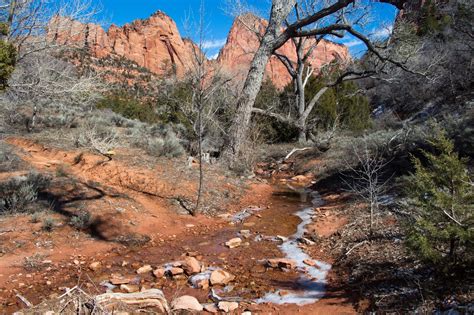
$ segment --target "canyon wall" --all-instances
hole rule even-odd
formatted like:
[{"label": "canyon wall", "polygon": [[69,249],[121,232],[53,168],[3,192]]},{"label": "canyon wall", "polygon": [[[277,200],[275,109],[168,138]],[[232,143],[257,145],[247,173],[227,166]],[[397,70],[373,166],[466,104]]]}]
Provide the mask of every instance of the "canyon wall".
[{"label": "canyon wall", "polygon": [[[163,12],[159,11],[146,20],[138,20],[120,27],[113,25],[106,32],[101,26],[94,24],[85,24],[63,17],[57,17],[51,21],[48,34],[50,40],[63,44],[87,49],[95,58],[104,58],[112,55],[128,59],[158,75],[163,75],[173,70],[180,78],[191,68],[196,47],[190,40],[182,38],[174,21]],[[244,80],[254,54],[259,44],[258,37],[254,31],[263,32],[266,24],[265,20],[251,15],[247,15],[236,19],[230,31],[225,45],[220,52],[216,62],[221,69],[233,77],[238,82]],[[336,59],[344,61],[351,59],[347,47],[328,41],[323,40],[316,47],[307,62],[314,68],[316,73],[322,66]],[[279,89],[292,81],[285,67],[276,57],[272,57],[266,68],[266,77],[274,82]],[[293,42],[289,41],[277,51],[293,61],[297,60]],[[306,46],[311,46],[313,40],[308,38]]]}]

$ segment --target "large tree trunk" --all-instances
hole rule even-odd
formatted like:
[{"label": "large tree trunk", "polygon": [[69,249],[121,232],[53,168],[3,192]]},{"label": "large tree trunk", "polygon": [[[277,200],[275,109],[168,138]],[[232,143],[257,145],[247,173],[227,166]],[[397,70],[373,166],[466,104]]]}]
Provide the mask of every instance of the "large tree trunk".
[{"label": "large tree trunk", "polygon": [[235,162],[238,157],[242,152],[242,147],[247,138],[253,106],[258,93],[261,87],[266,66],[275,48],[275,42],[280,32],[281,25],[295,4],[296,0],[273,0],[270,18],[268,26],[263,36],[259,47],[254,57],[242,90],[237,106],[237,111],[231,127],[229,131],[229,142],[226,154],[230,157],[231,162]]},{"label": "large tree trunk", "polygon": [[262,82],[266,65],[272,52],[272,42],[264,39],[255,55],[245,82],[243,88],[241,95],[237,104],[237,110],[231,127],[229,133],[229,145],[228,149],[232,159],[235,159],[241,152],[242,146],[246,140],[250,122],[253,106],[258,93],[261,87]]}]

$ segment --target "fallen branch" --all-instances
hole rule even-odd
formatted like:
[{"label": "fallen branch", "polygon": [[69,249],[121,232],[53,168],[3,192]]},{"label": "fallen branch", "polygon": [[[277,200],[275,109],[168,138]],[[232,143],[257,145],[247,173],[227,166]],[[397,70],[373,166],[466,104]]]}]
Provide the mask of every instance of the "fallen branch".
[{"label": "fallen branch", "polygon": [[296,152],[301,151],[305,151],[311,149],[311,147],[307,147],[303,148],[294,148],[284,159],[284,161],[288,159]]},{"label": "fallen branch", "polygon": [[34,305],[30,302],[23,296],[19,294],[16,294],[16,298],[17,296],[28,308],[32,308],[33,306]]},{"label": "fallen branch", "polygon": [[348,250],[344,255],[346,257],[356,248],[366,243],[368,243],[368,240],[364,240],[364,241],[358,243]]}]

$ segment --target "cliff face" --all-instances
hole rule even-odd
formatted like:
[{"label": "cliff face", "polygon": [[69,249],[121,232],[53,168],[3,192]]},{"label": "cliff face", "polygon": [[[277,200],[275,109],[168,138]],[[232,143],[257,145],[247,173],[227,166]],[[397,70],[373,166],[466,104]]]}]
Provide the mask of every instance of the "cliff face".
[{"label": "cliff face", "polygon": [[[263,33],[267,22],[264,20],[251,15],[246,15],[236,19],[232,27],[228,36],[227,41],[220,53],[217,60],[224,70],[243,79],[249,68],[255,52],[259,45],[259,41],[256,32]],[[350,59],[349,51],[345,46],[328,41],[323,40],[318,44],[309,57],[308,62],[315,70],[315,74],[324,65],[336,59],[345,61]],[[266,77],[272,80],[276,87],[282,88],[290,82],[291,78],[282,62],[277,57],[272,56],[266,68]],[[291,41],[289,41],[276,52],[288,57],[293,63],[297,60],[295,44]],[[314,39],[306,39],[306,52],[314,44]]]},{"label": "cliff face", "polygon": [[[120,27],[112,25],[107,32],[100,25],[90,24],[85,24],[62,17],[57,17],[51,21],[48,36],[51,40],[60,43],[88,49],[93,57],[102,58],[113,56],[126,58],[158,75],[162,75],[171,71],[176,71],[178,77],[183,75],[191,68],[196,45],[191,41],[181,37],[174,21],[169,16],[159,11],[146,20],[138,20]],[[259,43],[257,35],[251,30],[256,29],[263,33],[267,21],[248,15],[235,20],[228,37],[227,42],[221,51],[216,62],[221,69],[234,77],[238,81],[244,79]],[[347,61],[350,57],[348,51],[345,46],[326,41],[321,41],[312,53],[308,61],[313,66],[315,73],[324,65],[336,58]],[[291,81],[290,77],[285,67],[276,57],[272,57],[266,68],[266,77],[272,80],[278,88],[282,88]],[[277,51],[293,61],[297,60],[293,42],[288,42]],[[307,48],[312,44],[311,40],[307,40]]]},{"label": "cliff face", "polygon": [[192,46],[186,43],[181,37],[174,21],[163,12],[159,11],[146,20],[138,20],[120,27],[112,25],[106,33],[100,25],[90,24],[84,24],[62,17],[55,18],[50,24],[48,36],[53,40],[63,44],[73,45],[80,48],[88,48],[93,56],[100,58],[115,55],[129,59],[156,74],[163,74],[174,67],[178,75],[183,75],[192,63]]}]

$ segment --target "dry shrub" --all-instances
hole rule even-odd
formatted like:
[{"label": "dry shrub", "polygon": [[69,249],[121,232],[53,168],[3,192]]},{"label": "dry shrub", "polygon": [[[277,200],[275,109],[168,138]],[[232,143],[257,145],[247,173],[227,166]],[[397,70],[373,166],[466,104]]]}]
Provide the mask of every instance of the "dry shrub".
[{"label": "dry shrub", "polygon": [[31,172],[26,175],[13,177],[4,182],[0,183],[0,214],[6,214],[23,213],[31,211],[30,206],[38,199],[38,194],[49,186],[51,179],[47,176],[35,172]]},{"label": "dry shrub", "polygon": [[4,172],[17,170],[21,162],[21,159],[16,155],[11,146],[2,141],[0,141],[0,171]]}]

